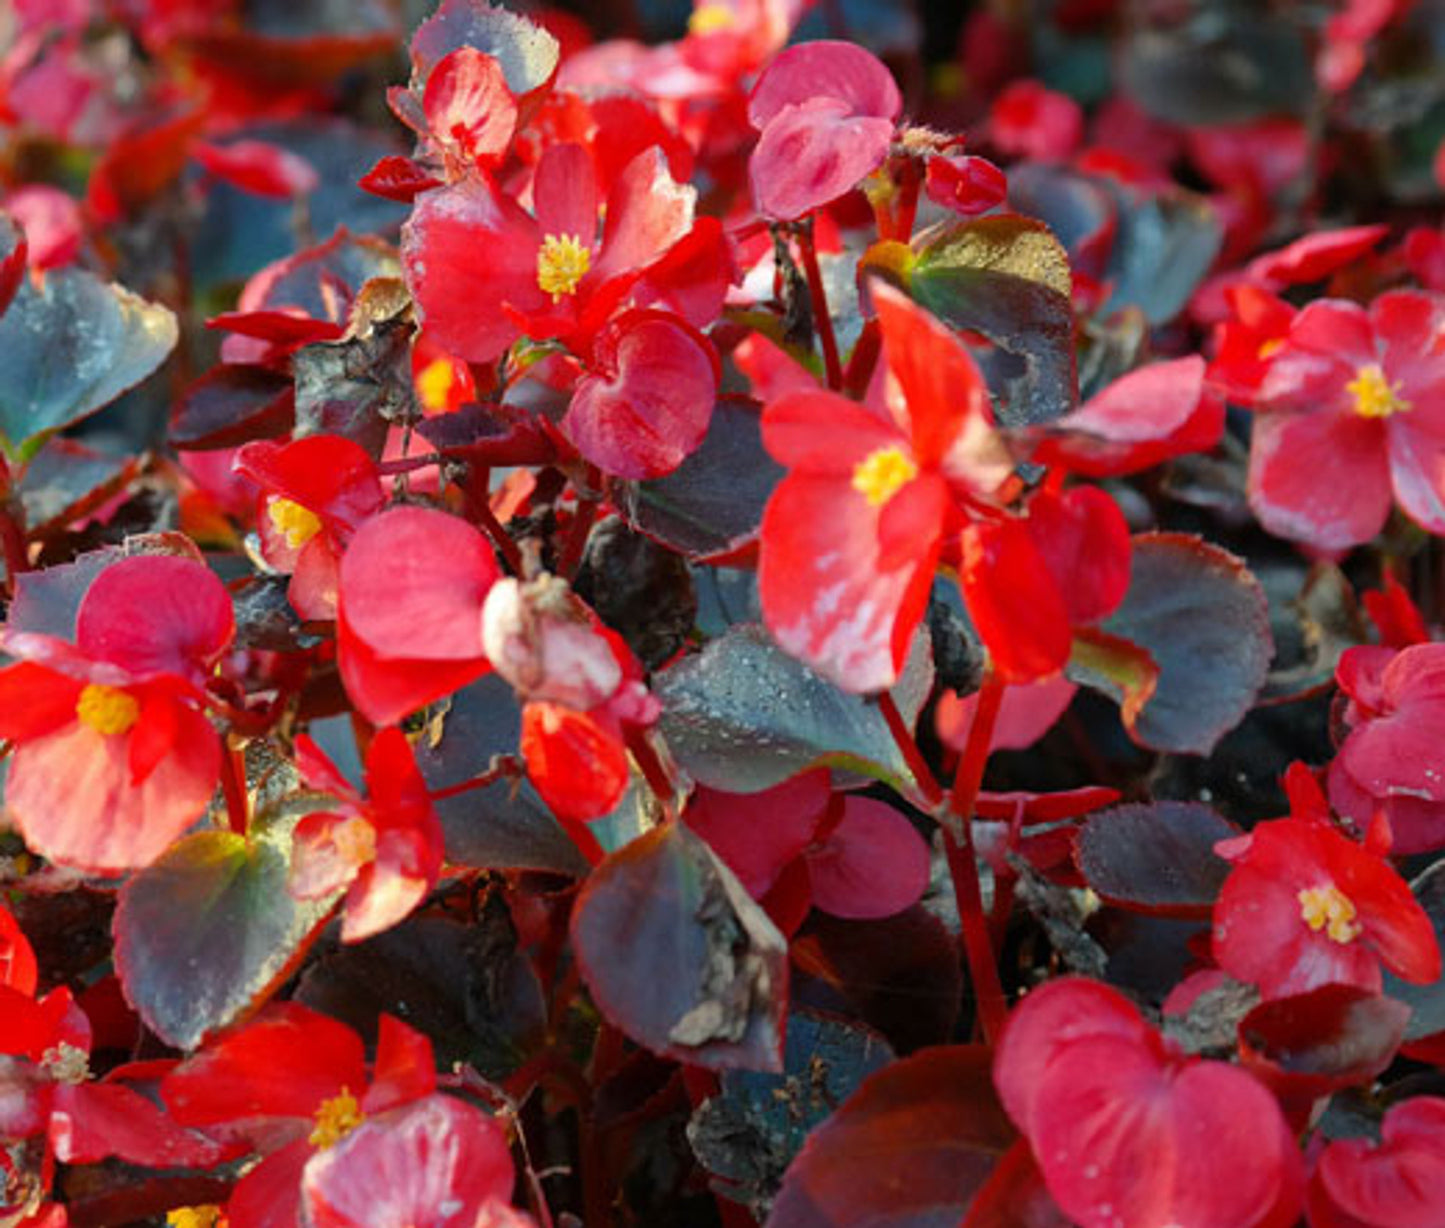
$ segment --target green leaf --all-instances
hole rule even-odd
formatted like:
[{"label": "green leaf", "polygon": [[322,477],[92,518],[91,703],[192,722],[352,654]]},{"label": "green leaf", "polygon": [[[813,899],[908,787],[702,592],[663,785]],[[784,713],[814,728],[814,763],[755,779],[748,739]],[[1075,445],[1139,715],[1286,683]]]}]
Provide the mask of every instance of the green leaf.
[{"label": "green leaf", "polygon": [[[673,757],[700,783],[729,792],[750,793],[769,788],[815,765],[845,768],[886,782],[903,792],[913,788],[912,776],[876,704],[841,690],[787,654],[756,624],[737,624],[698,655],[683,660],[655,678],[653,689],[664,708],[660,726]],[[892,693],[902,715],[911,723],[932,690],[933,668],[925,634],[916,637],[903,674]]]},{"label": "green leaf", "polygon": [[1000,421],[1012,427],[1045,423],[1068,413],[1077,399],[1070,267],[1065,249],[1041,221],[1005,213],[954,225],[926,245],[911,263],[907,286],[914,299],[956,329],[979,332],[1003,353],[1005,362],[979,355],[992,391],[1004,401],[998,410]]},{"label": "green leaf", "polygon": [[318,799],[293,798],[289,816],[254,824],[250,838],[226,831],[204,831],[182,838],[155,863],[133,876],[121,890],[114,925],[117,967],[126,996],[150,1028],[169,1044],[187,1050],[246,1015],[292,972],[329,913],[337,897],[305,902],[294,900],[287,889],[294,824]]},{"label": "green leaf", "polygon": [[[1205,755],[1248,713],[1264,682],[1273,651],[1266,597],[1259,583],[1238,557],[1189,534],[1151,533],[1134,537],[1130,586],[1122,604],[1102,626],[1104,633],[1133,643],[1146,652],[1159,670],[1156,688],[1127,728],[1136,742],[1159,751]],[[1117,696],[1095,677],[1080,672],[1078,680]]]},{"label": "green leaf", "polygon": [[31,452],[44,437],[97,411],[155,371],[175,347],[178,337],[177,319],[167,307],[148,302],[116,284],[107,283],[82,269],[51,270],[40,286],[25,277],[15,297],[0,319],[0,354],[4,354],[5,372],[0,382],[0,440],[11,454]]},{"label": "green leaf", "polygon": [[1213,852],[1215,843],[1240,835],[1240,831],[1209,807],[1198,803],[1166,801],[1149,804],[1129,804],[1095,813],[1080,830],[1075,845],[1075,859],[1090,887],[1102,898],[1121,907],[1160,916],[1207,919],[1230,866]]}]

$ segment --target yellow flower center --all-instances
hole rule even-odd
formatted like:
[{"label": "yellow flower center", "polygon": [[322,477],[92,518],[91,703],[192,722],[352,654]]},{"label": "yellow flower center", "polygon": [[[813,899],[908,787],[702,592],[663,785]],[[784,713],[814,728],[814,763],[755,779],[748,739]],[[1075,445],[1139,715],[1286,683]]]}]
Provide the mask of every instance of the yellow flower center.
[{"label": "yellow flower center", "polygon": [[703,36],[733,27],[736,23],[736,18],[733,12],[727,5],[719,3],[709,3],[696,8],[690,17],[688,24],[688,32],[695,36]]},{"label": "yellow flower center", "polygon": [[1361,933],[1362,927],[1356,920],[1357,913],[1352,901],[1333,885],[1301,889],[1296,895],[1301,907],[1301,917],[1311,930],[1318,932],[1323,929],[1331,940],[1346,945]]},{"label": "yellow flower center", "polygon": [[898,446],[877,449],[854,467],[851,483],[853,488],[863,495],[870,505],[875,507],[884,505],[907,483],[917,475],[917,466]]},{"label": "yellow flower center", "polygon": [[288,546],[293,549],[301,548],[321,531],[322,523],[319,517],[309,509],[298,503],[282,497],[274,497],[268,502],[267,513],[274,529],[284,537]]},{"label": "yellow flower center", "polygon": [[41,1058],[41,1065],[59,1082],[76,1086],[86,1081],[89,1076],[88,1057],[84,1050],[67,1042],[62,1042],[45,1050]]},{"label": "yellow flower center", "polygon": [[429,413],[440,413],[448,409],[453,388],[456,382],[455,371],[451,362],[444,358],[435,358],[416,377],[416,386],[418,395],[424,409]]},{"label": "yellow flower center", "polygon": [[220,1206],[215,1204],[207,1204],[176,1208],[167,1213],[166,1223],[169,1228],[225,1228],[227,1220]]},{"label": "yellow flower center", "polygon": [[361,1124],[365,1118],[356,1099],[350,1092],[348,1087],[344,1086],[338,1094],[322,1102],[315,1115],[316,1126],[308,1137],[310,1144],[322,1149],[332,1146]]},{"label": "yellow flower center", "polygon": [[1285,343],[1284,338],[1276,337],[1263,342],[1257,349],[1257,359],[1266,360],[1282,349]]},{"label": "yellow flower center", "polygon": [[1359,416],[1367,418],[1386,418],[1398,412],[1405,412],[1412,408],[1411,402],[1398,395],[1398,383],[1392,385],[1387,380],[1381,367],[1377,364],[1368,364],[1357,369],[1355,379],[1347,385],[1347,390],[1354,396],[1354,410]]},{"label": "yellow flower center", "polygon": [[575,293],[578,283],[590,268],[591,250],[583,245],[579,236],[567,234],[561,235],[547,234],[538,250],[537,263],[537,282],[540,289],[551,295],[554,305],[563,297]]},{"label": "yellow flower center", "polygon": [[77,701],[76,714],[79,720],[103,735],[111,736],[127,733],[139,719],[140,703],[125,690],[99,684],[88,684],[83,689]]}]

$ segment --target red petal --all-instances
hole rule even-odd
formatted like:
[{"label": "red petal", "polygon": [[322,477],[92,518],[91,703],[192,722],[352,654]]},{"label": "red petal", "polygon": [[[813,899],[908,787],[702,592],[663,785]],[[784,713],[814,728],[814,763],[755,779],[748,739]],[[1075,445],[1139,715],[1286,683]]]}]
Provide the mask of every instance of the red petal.
[{"label": "red petal", "polygon": [[635,156],[614,182],[608,195],[606,231],[595,275],[601,281],[640,269],[658,259],[691,229],[697,189],[674,182],[661,147],[652,147]]},{"label": "red petal", "polygon": [[968,611],[1001,680],[1012,683],[1030,682],[1059,672],[1068,660],[1073,642],[1067,607],[1045,559],[1034,543],[1026,522],[1012,519],[970,525],[963,531],[960,585]]},{"label": "red petal", "polygon": [[6,803],[29,847],[55,862],[96,873],[143,867],[153,861],[207,808],[219,774],[220,750],[215,732],[206,718],[188,707],[175,706],[176,734],[172,752],[159,762],[140,785],[133,785],[129,736],[100,734],[79,721],[16,749],[7,786]]},{"label": "red petal", "polygon": [[895,131],[891,120],[856,116],[844,102],[827,98],[817,98],[786,108],[768,123],[748,163],[753,200],[759,213],[785,221],[799,218],[849,192],[885,160]]},{"label": "red petal", "polygon": [[560,428],[582,455],[609,474],[638,480],[660,476],[677,468],[700,445],[707,432],[718,390],[718,374],[712,344],[678,319],[661,312],[634,311],[617,318],[597,337],[594,348],[595,372],[580,380]]},{"label": "red petal", "polygon": [[809,388],[785,393],[765,407],[762,418],[763,442],[769,453],[782,465],[812,474],[851,478],[857,464],[876,451],[888,448],[911,450],[896,426],[864,406],[830,392]]},{"label": "red petal", "polygon": [[38,980],[37,962],[32,947],[11,912],[0,904],[0,987],[10,988],[28,997],[33,996]]},{"label": "red petal", "polygon": [[95,578],[82,601],[76,619],[76,644],[82,652],[98,660],[113,662],[137,676],[166,673],[202,681],[234,636],[234,619],[230,597],[221,581],[203,564],[187,558],[164,555],[138,555],[110,565]]},{"label": "red petal", "polygon": [[322,434],[308,436],[283,445],[264,440],[247,444],[238,450],[234,464],[236,472],[252,479],[265,490],[298,503],[322,518],[333,531],[351,532],[384,505],[385,499],[374,460],[357,442],[341,436]]},{"label": "red petal", "polygon": [[372,518],[360,528],[342,560],[340,609],[350,633],[381,657],[436,662],[472,662],[482,657],[480,616],[486,593],[501,573],[486,538],[466,521],[444,512],[420,507],[398,507]]},{"label": "red petal", "polygon": [[[1420,1095],[1393,1106],[1384,1116],[1379,1145],[1363,1138],[1332,1141],[1320,1157],[1314,1181],[1339,1211],[1355,1218],[1348,1224],[1390,1225],[1394,1228],[1436,1228],[1445,1198],[1445,1099]],[[1311,1223],[1317,1222],[1312,1192]],[[1341,1221],[1329,1219],[1322,1222],[1331,1226]]]},{"label": "red petal", "polygon": [[1247,266],[1247,275],[1254,280],[1286,285],[1320,281],[1335,270],[1375,247],[1389,231],[1389,226],[1377,224],[1313,233],[1280,249],[1258,257]]},{"label": "red petal", "polygon": [[598,223],[598,203],[593,163],[585,148],[575,143],[565,142],[549,146],[543,153],[536,168],[533,183],[533,197],[538,228],[543,235],[573,236],[588,250],[595,246]]},{"label": "red petal", "polygon": [[[1031,746],[1048,732],[1069,706],[1078,687],[1059,674],[1030,683],[1006,687],[994,729],[989,749],[1023,750]],[[945,744],[958,752],[963,750],[977,704],[977,693],[962,698],[947,690],[940,698],[935,717],[938,735]]]},{"label": "red petal", "polygon": [[830,773],[822,769],[806,772],[769,789],[746,795],[727,793],[698,785],[683,816],[685,822],[707,841],[755,899],[760,899],[774,884],[784,867],[808,846],[831,797]]},{"label": "red petal", "polygon": [[237,1183],[226,1205],[228,1228],[296,1228],[301,1222],[300,1184],[302,1173],[316,1150],[305,1138],[300,1138],[268,1155]]},{"label": "red petal", "polygon": [[528,777],[551,809],[563,820],[585,821],[606,815],[621,799],[630,776],[626,752],[621,741],[586,714],[556,704],[532,702],[523,706],[520,750],[526,762]]},{"label": "red petal", "polygon": [[362,1102],[362,1107],[366,1113],[378,1113],[425,1097],[435,1091],[436,1081],[435,1061],[431,1043],[427,1036],[388,1014],[382,1013],[380,1017],[373,1082]]},{"label": "red petal", "polygon": [[486,167],[500,160],[508,150],[518,119],[517,107],[498,60],[475,47],[463,46],[445,56],[436,64],[427,78],[422,102],[430,130],[443,145],[455,147],[463,156]]},{"label": "red petal", "polygon": [[928,846],[905,816],[886,803],[867,798],[852,796],[845,798],[843,818],[822,847],[807,853],[815,907],[836,917],[865,920],[892,916],[916,904],[929,884],[930,862]]},{"label": "red petal", "polygon": [[490,665],[482,655],[455,661],[433,661],[380,656],[353,633],[341,610],[337,626],[337,652],[339,669],[345,690],[358,710],[375,725],[393,724],[419,708],[457,691],[488,672]]},{"label": "red petal", "polygon": [[961,481],[979,493],[989,493],[1011,473],[1012,460],[991,427],[992,419],[986,384],[971,356],[948,328],[893,287],[875,281],[871,289],[882,332],[886,366],[885,401],[893,417],[910,436],[920,467],[927,469],[946,467],[950,478]]},{"label": "red petal", "polygon": [[402,251],[406,279],[427,330],[438,344],[459,358],[478,363],[489,363],[502,355],[518,337],[518,329],[507,314],[497,309],[504,302],[523,312],[539,312],[550,300],[537,283],[537,253],[540,241],[537,225],[515,202],[481,181],[469,179],[420,195],[403,230]]},{"label": "red petal", "polygon": [[86,1083],[56,1087],[48,1133],[57,1158],[66,1163],[90,1163],[113,1156],[134,1164],[157,1168],[209,1167],[224,1157],[224,1149],[213,1141],[184,1128],[138,1092],[118,1084]]},{"label": "red petal", "polygon": [[319,1228],[372,1228],[380,1224],[411,1225],[417,1228],[472,1228],[493,1222],[491,1212],[508,1209],[515,1174],[505,1130],[495,1119],[452,1097],[434,1094],[403,1111],[361,1125],[338,1144],[319,1154],[307,1165],[301,1186],[307,1222]]},{"label": "red petal", "polygon": [[760,599],[766,624],[779,645],[843,688],[857,693],[886,689],[896,681],[913,634],[924,612],[941,542],[938,528],[915,539],[912,555],[888,571],[882,568],[879,538],[880,508],[870,506],[846,478],[793,473],[775,488],[764,515],[759,570]]},{"label": "red petal", "polygon": [[1007,180],[1002,170],[986,158],[969,155],[953,158],[938,156],[928,158],[925,185],[927,196],[937,204],[965,216],[979,214],[1003,203],[1007,194]]},{"label": "red petal", "polygon": [[1131,544],[1128,524],[1114,499],[1100,488],[1079,486],[1058,495],[1043,492],[1030,502],[1027,522],[1032,537],[1065,599],[1071,624],[1080,626],[1100,622],[1111,614],[1122,601],[1130,584]]},{"label": "red petal", "polygon": [[314,166],[304,158],[280,146],[253,139],[242,139],[223,145],[197,141],[191,147],[191,154],[213,175],[246,191],[269,198],[284,200],[309,194],[320,185],[320,177]]},{"label": "red petal", "polygon": [[177,1121],[196,1126],[257,1121],[266,1118],[311,1119],[323,1101],[337,1095],[344,1086],[359,1098],[367,1086],[362,1039],[347,1025],[293,1002],[272,1003],[250,1024],[225,1036],[180,1065],[162,1080],[161,1095]]},{"label": "red petal", "polygon": [[85,683],[38,664],[23,661],[0,670],[0,737],[19,743],[50,734],[74,721],[77,702]]},{"label": "red petal", "polygon": [[1385,423],[1323,409],[1317,412],[1266,414],[1256,417],[1250,456],[1249,503],[1268,532],[1327,550],[1342,549],[1368,541],[1382,530],[1392,505],[1390,474],[1385,454]]},{"label": "red petal", "polygon": [[876,117],[893,121],[902,110],[902,98],[890,72],[877,57],[852,42],[817,40],[795,44],[776,55],[753,89],[748,106],[748,117],[753,127],[761,130],[786,108],[818,98],[836,99],[844,103],[848,114]]}]

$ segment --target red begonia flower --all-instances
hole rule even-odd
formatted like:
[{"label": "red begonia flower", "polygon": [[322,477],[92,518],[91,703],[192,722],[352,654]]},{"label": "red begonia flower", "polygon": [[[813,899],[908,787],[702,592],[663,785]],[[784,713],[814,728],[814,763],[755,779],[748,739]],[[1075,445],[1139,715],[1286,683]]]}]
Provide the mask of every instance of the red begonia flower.
[{"label": "red begonia flower", "polygon": [[13,915],[8,909],[0,904],[0,987],[7,987],[27,996],[33,996],[38,980],[38,967],[34,951]]},{"label": "red begonia flower", "polygon": [[254,1021],[209,1045],[165,1075],[160,1095],[177,1121],[243,1139],[265,1157],[236,1184],[226,1208],[233,1228],[273,1228],[298,1222],[303,1174],[311,1158],[338,1143],[369,1117],[427,1097],[436,1090],[435,1064],[429,1039],[385,1013],[381,1017],[373,1077],[368,1079],[361,1038],[348,1026],[292,1001],[269,1004]]},{"label": "red begonia flower", "polygon": [[298,823],[289,888],[298,898],[319,898],[346,887],[342,931],[343,942],[360,941],[396,924],[411,912],[435,883],[445,855],[440,823],[406,737],[395,726],[379,731],[366,752],[365,775],[368,798],[360,797],[309,737],[297,739],[297,766],[306,785],[333,794],[342,803],[336,809],[308,814]]},{"label": "red begonia flower", "polygon": [[357,708],[376,725],[394,724],[407,714],[472,682],[489,669],[482,643],[481,613],[487,592],[501,573],[487,539],[468,523],[445,512],[417,507],[398,507],[370,518],[357,532],[341,561],[338,606],[338,660],[344,686]]},{"label": "red begonia flower", "polygon": [[1425,643],[1395,651],[1371,645],[1347,649],[1338,663],[1335,677],[1350,700],[1343,717],[1350,731],[1329,769],[1329,793],[1335,809],[1364,828],[1379,808],[1390,822],[1396,853],[1429,851],[1445,845],[1445,752],[1438,735],[1445,712],[1445,644]]},{"label": "red begonia flower", "polygon": [[1003,204],[1007,194],[1007,182],[1003,171],[986,158],[970,155],[945,157],[940,155],[927,159],[925,178],[925,192],[933,202],[964,216],[973,216]]},{"label": "red begonia flower", "polygon": [[546,701],[533,701],[523,705],[520,746],[530,780],[555,814],[565,821],[586,821],[608,814],[621,800],[631,775],[625,745],[610,724],[597,714]]},{"label": "red begonia flower", "polygon": [[1234,864],[1214,908],[1213,954],[1220,967],[1235,979],[1257,985],[1266,999],[1300,994],[1326,984],[1354,985],[1371,992],[1381,991],[1381,963],[1409,982],[1430,983],[1441,975],[1441,957],[1432,924],[1404,881],[1380,852],[1359,845],[1322,821],[1294,817],[1260,823],[1250,833],[1216,844],[1216,852]]},{"label": "red begonia flower", "polygon": [[425,132],[439,148],[455,179],[468,167],[491,168],[500,163],[510,148],[519,117],[516,99],[508,87],[503,70],[497,59],[473,46],[463,46],[449,53],[433,67],[426,81],[422,101],[425,122]]},{"label": "red begonia flower", "polygon": [[796,44],[780,52],[761,75],[749,99],[748,118],[761,135],[748,163],[753,199],[759,213],[783,220],[797,219],[853,189],[886,159],[903,101],[890,72],[875,56],[853,43],[819,40]]},{"label": "red begonia flower", "polygon": [[1249,502],[1268,531],[1324,549],[1341,549],[1368,541],[1382,529],[1394,501],[1423,528],[1445,533],[1445,300],[1421,292],[1395,291],[1379,296],[1367,310],[1350,301],[1326,299],[1311,302],[1294,319],[1260,384],[1250,459]]},{"label": "red begonia flower", "polygon": [[1014,1010],[996,1051],[993,1076],[1006,1110],[1028,1140],[1051,1195],[1068,1218],[1085,1228],[1178,1224],[1198,1228],[1253,1228],[1292,1224],[1299,1207],[1300,1157],[1276,1101],[1256,1080],[1234,1066],[1181,1055],[1141,1018],[1136,1008],[1116,990],[1096,982],[1070,977],[1051,981],[1025,998]]},{"label": "red begonia flower", "polygon": [[1256,403],[1261,386],[1270,369],[1270,359],[1281,347],[1297,312],[1293,306],[1269,291],[1245,282],[1223,292],[1229,315],[1217,325],[1213,340],[1214,356],[1207,371],[1210,388],[1221,396],[1240,405],[1251,406]]},{"label": "red begonia flower", "polygon": [[[406,278],[425,325],[437,343],[467,362],[492,362],[524,334],[536,337],[564,336],[578,329],[595,296],[605,296],[608,311],[620,304],[630,284],[692,229],[695,189],[674,182],[660,148],[645,149],[624,168],[607,191],[605,232],[598,241],[600,191],[590,155],[580,144],[564,143],[547,147],[532,182],[533,215],[488,181],[473,176],[419,196],[403,232],[402,251]],[[700,327],[711,320],[689,320]]]},{"label": "red begonia flower", "polygon": [[772,456],[791,470],[771,495],[762,525],[759,585],[764,618],[778,644],[845,689],[862,692],[886,688],[896,680],[913,633],[924,611],[943,536],[960,497],[989,498],[1011,472],[1012,460],[993,426],[986,386],[972,358],[948,329],[897,291],[879,284],[874,291],[885,348],[884,413],[827,392],[792,391],[767,405],[763,417],[764,442]]},{"label": "red begonia flower", "polygon": [[0,1138],[13,1141],[44,1133],[47,1156],[68,1163],[91,1163],[114,1155],[133,1164],[162,1168],[211,1165],[226,1157],[226,1148],[183,1127],[134,1088],[125,1085],[126,1067],[117,1068],[105,1081],[93,1081],[88,1067],[93,1037],[89,1020],[64,986],[36,1000],[19,987],[0,983]]},{"label": "red begonia flower", "polygon": [[533,1220],[509,1205],[515,1176],[506,1129],[494,1118],[451,1096],[435,1094],[363,1123],[334,1146],[313,1157],[304,1170],[300,1192],[306,1222],[316,1228],[373,1228],[377,1225],[404,1225],[408,1228],[531,1228]]},{"label": "red begonia flower", "polygon": [[380,510],[386,500],[375,463],[360,445],[342,436],[311,435],[285,444],[268,441],[251,442],[239,449],[234,464],[237,472],[254,481],[262,490],[255,515],[264,559],[279,571],[292,574],[287,597],[302,619],[334,620],[340,558],[351,536],[364,520]]},{"label": "red begonia flower", "polygon": [[220,750],[215,732],[198,707],[208,675],[231,640],[234,624],[230,599],[219,579],[200,562],[173,556],[143,555],[119,561],[100,573],[78,607],[75,644],[45,634],[5,633],[2,644],[21,661],[0,672],[0,735],[17,743],[6,787],[6,806],[30,848],[56,862],[99,874],[148,865],[205,810],[219,774]]},{"label": "red begonia flower", "polygon": [[989,112],[988,129],[991,140],[1000,150],[1011,156],[1047,161],[1067,159],[1078,146],[1083,136],[1083,111],[1068,95],[1051,90],[1034,80],[1019,80],[999,92]]},{"label": "red begonia flower", "polygon": [[1406,588],[1388,573],[1383,577],[1380,589],[1367,591],[1360,595],[1368,616],[1377,631],[1381,645],[1396,649],[1429,642],[1431,637],[1423,615]]},{"label": "red begonia flower", "polygon": [[1384,1114],[1378,1143],[1365,1138],[1343,1138],[1330,1141],[1317,1160],[1308,1191],[1308,1215],[1311,1228],[1436,1228],[1445,1204],[1445,1098],[1420,1095],[1394,1105]]}]

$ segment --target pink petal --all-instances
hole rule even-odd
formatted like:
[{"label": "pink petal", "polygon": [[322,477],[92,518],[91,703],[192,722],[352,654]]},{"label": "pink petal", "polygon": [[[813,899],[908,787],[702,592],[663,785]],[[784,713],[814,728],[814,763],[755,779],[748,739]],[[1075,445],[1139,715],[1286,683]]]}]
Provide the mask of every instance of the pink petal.
[{"label": "pink petal", "polygon": [[472,46],[461,46],[437,63],[427,78],[422,102],[429,128],[443,144],[453,146],[466,157],[480,165],[491,165],[501,160],[508,149],[519,117],[516,104],[497,59]]},{"label": "pink petal", "polygon": [[906,817],[888,804],[869,798],[849,796],[844,801],[843,819],[820,848],[808,851],[807,858],[815,906],[836,917],[867,920],[892,916],[916,904],[929,884],[930,862],[928,847]]},{"label": "pink petal", "polygon": [[749,99],[748,118],[753,127],[761,130],[786,108],[820,98],[834,99],[844,104],[848,114],[895,120],[902,110],[902,98],[890,72],[878,58],[852,42],[817,40],[792,45],[776,55],[757,83]]},{"label": "pink petal", "polygon": [[831,792],[829,771],[822,769],[806,772],[773,787],[754,794],[732,794],[698,785],[683,815],[684,822],[705,839],[757,900],[769,891],[786,865],[806,849],[829,803]]},{"label": "pink petal", "polygon": [[760,213],[773,218],[792,221],[846,194],[881,164],[886,157],[893,137],[893,121],[855,116],[842,101],[818,98],[787,108],[769,122],[748,163],[753,202]]},{"label": "pink petal", "polygon": [[1371,540],[1384,526],[1392,504],[1389,469],[1385,452],[1385,423],[1322,409],[1318,412],[1264,414],[1256,417],[1250,455],[1249,496],[1251,506],[1268,532],[1326,550],[1342,549]]}]

